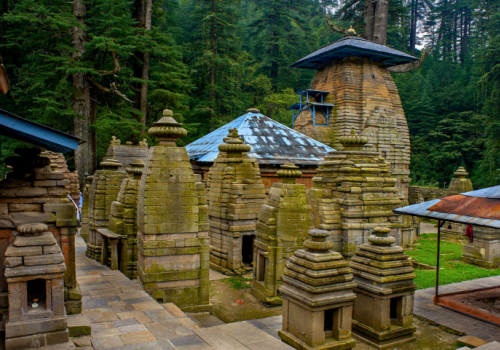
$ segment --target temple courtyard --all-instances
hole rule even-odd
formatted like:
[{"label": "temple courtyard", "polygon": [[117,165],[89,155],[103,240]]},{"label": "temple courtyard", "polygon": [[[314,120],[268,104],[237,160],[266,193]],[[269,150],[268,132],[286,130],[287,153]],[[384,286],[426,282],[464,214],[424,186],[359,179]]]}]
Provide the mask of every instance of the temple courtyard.
[{"label": "temple courtyard", "polygon": [[[281,307],[267,307],[250,293],[250,289],[245,287],[245,277],[229,277],[212,270],[210,276],[211,293],[210,298],[214,308],[213,314],[206,313],[185,313],[172,303],[160,304],[143,291],[136,282],[130,280],[118,270],[112,270],[85,256],[85,243],[79,234],[76,238],[76,253],[77,275],[83,295],[83,314],[70,316],[70,331],[74,336],[69,344],[47,347],[56,350],[77,347],[81,350],[102,349],[121,350],[218,349],[293,349],[279,339],[278,332],[282,327]],[[416,317],[414,324],[417,328],[415,341],[400,345],[396,349],[460,349],[463,345],[458,340],[473,336],[488,342],[500,340],[500,329],[496,326],[457,313],[432,304],[433,288],[416,290],[414,310]],[[500,285],[500,276],[458,283],[440,287],[443,293]],[[355,349],[375,349],[358,340]],[[91,335],[84,335],[89,331],[91,327]]]}]

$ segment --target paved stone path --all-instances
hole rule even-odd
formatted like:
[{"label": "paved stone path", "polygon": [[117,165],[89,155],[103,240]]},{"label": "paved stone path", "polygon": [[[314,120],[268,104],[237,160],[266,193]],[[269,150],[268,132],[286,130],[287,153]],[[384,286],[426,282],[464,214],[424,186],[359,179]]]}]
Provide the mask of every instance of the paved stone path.
[{"label": "paved stone path", "polygon": [[[118,271],[114,271],[85,256],[85,243],[81,237],[77,235],[76,248],[77,278],[83,294],[83,312],[91,321],[92,334],[89,339],[80,339],[81,343],[89,340],[95,349],[124,350],[167,350],[176,349],[189,350],[193,349],[202,350],[241,350],[245,349],[262,350],[287,350],[292,348],[280,341],[276,333],[281,326],[281,316],[222,325],[208,328],[200,328],[178,308],[173,304],[159,304],[146,293],[141,288]],[[90,350],[92,347],[80,347],[79,350]]]},{"label": "paved stone path", "polygon": [[[459,332],[479,338],[489,342],[494,341],[500,341],[500,327],[494,325],[444,308],[433,304],[435,290],[434,287],[415,291],[414,308],[414,314],[424,319]],[[439,287],[439,294],[451,293],[497,286],[500,286],[500,276],[490,277],[456,283],[451,284]]]}]

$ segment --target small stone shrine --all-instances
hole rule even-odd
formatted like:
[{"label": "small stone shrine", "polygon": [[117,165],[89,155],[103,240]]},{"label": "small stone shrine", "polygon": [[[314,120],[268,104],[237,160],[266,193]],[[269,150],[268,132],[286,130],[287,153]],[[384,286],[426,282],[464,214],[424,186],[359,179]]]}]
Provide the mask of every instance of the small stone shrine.
[{"label": "small stone shrine", "polygon": [[410,260],[403,252],[403,248],[395,245],[395,238],[388,236],[390,229],[383,227],[377,227],[373,230],[374,234],[368,237],[369,244],[363,244],[353,257],[350,263],[357,285],[355,289],[356,297],[352,325],[354,334],[369,344],[379,349],[392,348],[406,342],[413,340],[416,328],[413,324],[413,308],[414,292],[418,287],[412,282],[416,276]]},{"label": "small stone shrine", "polygon": [[49,151],[41,152],[41,156],[49,158],[51,162],[50,165],[52,167],[52,171],[63,173],[65,177],[69,182],[67,186],[70,196],[74,202],[78,204],[80,200],[80,189],[78,181],[78,174],[75,169],[75,172],[70,172],[63,154]]},{"label": "small stone shrine", "polygon": [[351,324],[353,309],[353,304],[356,297],[352,290],[357,287],[348,264],[339,253],[332,251],[333,243],[325,240],[331,234],[327,231],[314,229],[309,231],[312,238],[304,242],[305,250],[299,250],[287,261],[283,276],[283,284],[280,288],[283,298],[283,316],[282,329],[277,333],[283,341],[297,349],[306,350],[312,349],[331,350],[339,350],[350,349],[355,346],[355,342],[351,337]]},{"label": "small stone shrine", "polygon": [[94,176],[87,176],[85,180],[85,184],[82,195],[83,199],[82,198],[81,219],[81,225],[80,234],[86,243],[88,242],[89,232],[88,220],[89,198],[89,194],[91,189]]},{"label": "small stone shrine", "polygon": [[[466,263],[492,269],[500,267],[500,229],[472,225],[473,233],[473,241],[471,244],[469,238],[465,237],[467,239],[466,244],[463,245],[463,251],[460,260]],[[463,236],[465,233],[468,225],[461,225],[463,228]]]},{"label": "small stone shrine", "polygon": [[121,165],[117,170],[125,173],[127,165],[133,162],[137,159],[145,161],[147,157],[148,153],[148,146],[146,138],[138,143],[138,145],[133,145],[132,142],[126,142],[126,144],[121,144],[121,140],[120,140],[113,136],[109,146],[106,154],[106,158],[112,158],[117,160]]},{"label": "small stone shrine", "polygon": [[149,135],[159,139],[159,145],[150,148],[139,187],[137,222],[138,231],[137,236],[139,250],[137,272],[138,281],[145,291],[161,303],[172,302],[185,311],[208,311],[211,306],[209,302],[209,247],[207,207],[201,176],[195,176],[191,167],[186,149],[182,147],[176,147],[176,140],[187,135],[187,131],[173,117],[172,111],[164,109],[162,118],[149,129]]},{"label": "small stone shrine", "polygon": [[21,225],[16,228],[17,233],[13,238],[13,242],[9,245],[5,253],[5,276],[7,280],[9,295],[9,302],[8,315],[4,316],[5,332],[5,350],[16,350],[27,349],[68,342],[69,338],[67,327],[67,319],[64,302],[64,274],[66,270],[63,254],[52,233],[47,231],[49,226],[39,223]]},{"label": "small stone shrine", "polygon": [[242,274],[248,271],[252,271],[252,267],[254,247],[255,229],[261,207],[266,197],[265,188],[262,183],[257,159],[249,158],[246,153],[252,149],[240,138],[236,129],[230,129],[228,137],[224,138],[224,143],[218,146],[219,153],[208,173],[208,188],[207,193],[209,207],[210,241],[210,265],[212,269],[228,273]]},{"label": "small stone shrine", "polygon": [[122,236],[119,263],[119,268],[121,272],[129,278],[132,279],[137,277],[137,260],[138,256],[137,237],[137,202],[139,186],[145,162],[141,160],[137,160],[124,170],[131,176],[123,179],[117,198],[111,205],[111,212],[109,220],[109,230],[117,234]]},{"label": "small stone shrine", "polygon": [[[66,267],[64,274],[64,298],[67,314],[81,313],[82,307],[82,295],[76,277],[75,246],[75,235],[77,231],[78,221],[76,217],[76,208],[67,197],[69,193],[69,181],[65,179],[65,174],[58,172],[52,172],[49,166],[50,160],[46,157],[39,157],[40,150],[31,148],[22,148],[14,150],[19,156],[7,157],[6,164],[13,166],[13,171],[7,174],[7,178],[0,183],[0,270],[4,268],[4,261],[5,251],[14,237],[17,227],[24,224],[40,223],[48,225],[47,231],[52,233],[64,256]],[[0,307],[4,308],[6,283],[4,275],[0,273]]]},{"label": "small stone shrine", "polygon": [[[397,179],[391,175],[389,164],[377,152],[366,149],[367,137],[358,136],[353,129],[351,136],[341,137],[340,141],[343,146],[343,151],[329,152],[324,162],[320,164],[317,177],[313,179],[315,185],[308,193],[313,206],[317,212],[315,227],[330,231],[333,237],[334,249],[341,252],[346,257],[351,257],[361,244],[365,244],[372,230],[380,224],[391,228],[398,242],[405,246],[413,246],[413,235],[417,233],[407,224],[402,224],[400,216],[394,214],[391,210],[400,206],[401,200],[397,193],[396,183]],[[404,220],[411,220],[410,216],[405,216]]]},{"label": "small stone shrine", "polygon": [[288,163],[282,166],[277,174],[284,182],[274,182],[270,190],[267,200],[261,209],[256,229],[256,234],[254,256],[254,276],[252,288],[252,293],[267,304],[278,305],[282,302],[277,289],[282,285],[282,276],[286,260],[297,250],[302,248],[308,232],[312,227],[312,210],[307,197],[305,184],[296,184],[296,179],[300,178],[302,174],[294,164]]},{"label": "small stone shrine", "polygon": [[100,164],[102,169],[95,172],[89,194],[88,215],[89,237],[86,254],[90,258],[101,262],[102,240],[102,235],[96,231],[101,228],[108,228],[112,202],[115,201],[118,195],[122,181],[128,174],[123,172],[117,170],[121,165],[116,159],[110,158],[106,158]]}]

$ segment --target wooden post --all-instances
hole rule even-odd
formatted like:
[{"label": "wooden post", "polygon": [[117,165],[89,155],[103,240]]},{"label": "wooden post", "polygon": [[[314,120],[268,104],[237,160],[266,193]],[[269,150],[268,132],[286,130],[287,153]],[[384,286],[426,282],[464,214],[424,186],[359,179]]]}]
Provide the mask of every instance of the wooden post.
[{"label": "wooden post", "polygon": [[440,244],[441,224],[441,220],[438,220],[438,227],[437,246],[437,261],[436,278],[435,295],[434,300],[434,304],[436,304],[436,306],[438,302],[439,280],[440,258]]}]

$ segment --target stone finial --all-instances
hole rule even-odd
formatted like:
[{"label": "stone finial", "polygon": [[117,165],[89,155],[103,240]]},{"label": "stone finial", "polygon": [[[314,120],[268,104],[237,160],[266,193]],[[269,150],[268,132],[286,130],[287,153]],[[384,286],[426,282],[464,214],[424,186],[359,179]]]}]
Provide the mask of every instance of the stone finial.
[{"label": "stone finial", "polygon": [[368,240],[372,245],[383,246],[389,246],[396,242],[395,238],[387,235],[391,232],[391,228],[381,227],[375,227],[373,230],[374,235],[369,235]]},{"label": "stone finial", "polygon": [[117,171],[118,168],[122,166],[122,165],[117,159],[113,158],[109,157],[111,158],[105,158],[100,164],[103,168],[103,170],[106,170]]},{"label": "stone finial", "polygon": [[350,136],[346,136],[340,137],[339,142],[343,145],[345,149],[358,150],[363,148],[366,143],[368,143],[368,138],[363,136],[359,136],[356,132],[354,128],[350,130],[352,131]]},{"label": "stone finial", "polygon": [[353,30],[352,24],[349,29],[346,32],[346,36],[356,36],[357,34],[355,30],[354,28]]},{"label": "stone finial", "polygon": [[127,140],[126,145],[130,145],[128,146],[133,145],[133,142],[129,141],[128,141]]},{"label": "stone finial", "polygon": [[119,145],[121,144],[121,140],[116,138],[116,136],[112,136],[112,141],[111,139],[110,145]]},{"label": "stone finial", "polygon": [[149,129],[148,133],[150,136],[157,137],[160,141],[160,145],[165,146],[176,147],[176,139],[184,137],[188,134],[187,133],[186,129],[182,128],[183,123],[178,123],[173,117],[173,111],[166,109],[163,112],[163,117],[159,121],[154,123],[154,126]]},{"label": "stone finial", "polygon": [[251,108],[247,109],[247,112],[250,113],[261,113],[261,111],[259,109],[255,108]]},{"label": "stone finial", "polygon": [[465,178],[469,175],[468,173],[463,166],[460,166],[454,174],[457,178]]},{"label": "stone finial", "polygon": [[147,139],[143,139],[143,140],[139,142],[139,146],[148,146],[148,144]]},{"label": "stone finial", "polygon": [[283,183],[292,183],[292,184],[296,183],[296,178],[300,177],[302,176],[302,172],[298,170],[300,168],[299,167],[292,163],[287,163],[285,164],[280,166],[281,169],[277,172],[277,175],[283,179]]},{"label": "stone finial", "polygon": [[330,241],[326,241],[326,237],[330,236],[330,232],[325,230],[313,229],[308,232],[311,237],[311,239],[304,241],[304,246],[308,251],[313,252],[327,252],[334,247],[334,243]]},{"label": "stone finial", "polygon": [[219,151],[226,152],[237,153],[248,152],[251,150],[251,146],[243,144],[244,140],[238,135],[238,130],[235,128],[230,129],[227,137],[223,139],[224,144],[219,145]]},{"label": "stone finial", "polygon": [[46,224],[40,223],[27,223],[29,224],[24,224],[17,226],[16,231],[20,234],[26,236],[38,236],[44,234],[42,233],[48,230],[48,226]]},{"label": "stone finial", "polygon": [[145,165],[144,161],[140,159],[136,159],[133,163],[130,163],[130,167],[128,167],[125,169],[127,173],[134,175],[135,176],[133,177],[142,175],[143,171],[143,169]]}]

